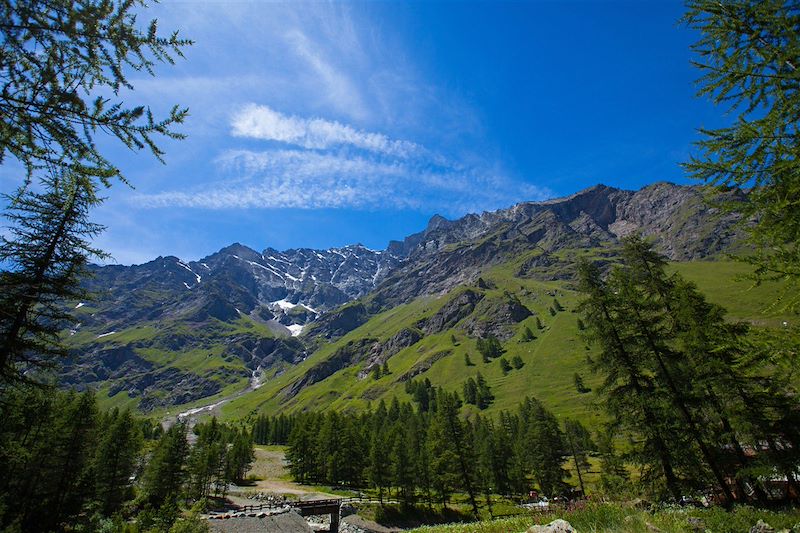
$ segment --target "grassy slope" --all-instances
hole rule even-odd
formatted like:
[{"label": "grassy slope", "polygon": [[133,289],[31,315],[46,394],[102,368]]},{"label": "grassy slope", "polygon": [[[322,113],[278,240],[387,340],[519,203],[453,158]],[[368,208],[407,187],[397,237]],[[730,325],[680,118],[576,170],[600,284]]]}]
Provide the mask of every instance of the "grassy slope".
[{"label": "grassy slope", "polygon": [[[110,332],[83,328],[68,338],[69,347],[76,349],[100,344],[110,347],[138,343],[148,344],[156,347],[136,347],[135,352],[142,358],[162,368],[171,367],[219,381],[219,371],[245,372],[246,368],[241,360],[225,353],[224,340],[237,335],[248,334],[260,337],[275,337],[267,326],[243,315],[236,321],[229,323],[213,320],[203,328],[203,334],[198,336],[198,329],[191,324],[182,322],[158,322],[142,324],[126,329],[117,330],[112,334],[97,338],[101,334]],[[98,389],[97,397],[101,408],[137,408],[141,397],[130,397],[127,391],[122,391],[113,396],[109,396],[110,384],[105,384]],[[201,348],[188,346],[184,349],[174,350],[159,347],[159,339],[170,336],[185,336],[196,340],[201,337],[206,338],[208,346]],[[232,383],[223,382],[223,389],[213,396],[201,399],[181,407],[180,410],[212,402],[244,389],[248,382],[248,378],[243,378]],[[76,310],[76,315],[89,314],[96,310],[86,305]],[[151,414],[157,416],[168,409],[161,409]],[[173,411],[180,409],[173,407]]]},{"label": "grassy slope", "polygon": [[[537,330],[533,316],[516,326],[516,336],[504,344],[507,360],[518,354],[526,365],[503,376],[498,359],[484,364],[472,340],[459,328],[428,336],[389,359],[390,374],[376,381],[370,376],[359,380],[360,365],[344,369],[324,380],[308,387],[287,402],[280,391],[301,377],[313,365],[326,359],[349,341],[368,337],[384,340],[404,327],[411,327],[421,318],[431,315],[454,295],[427,297],[382,313],[335,342],[323,346],[303,363],[270,380],[260,389],[226,405],[222,411],[229,417],[238,417],[257,412],[272,414],[305,409],[361,409],[381,399],[410,400],[399,378],[416,364],[446,352],[430,369],[419,376],[447,389],[459,391],[467,378],[481,372],[497,398],[485,413],[514,408],[527,394],[539,398],[559,416],[576,417],[593,427],[601,418],[594,408],[595,399],[592,394],[577,394],[574,385],[574,372],[580,372],[589,388],[596,385],[596,378],[591,375],[586,365],[587,349],[579,334],[575,309],[580,296],[561,282],[541,282],[514,277],[518,264],[514,263],[487,270],[483,276],[493,287],[485,291],[485,298],[503,298],[504,290],[514,294],[544,322],[544,330]],[[731,319],[748,319],[760,325],[776,326],[789,318],[778,312],[762,312],[780,291],[774,284],[750,289],[752,283],[733,279],[749,271],[746,265],[729,262],[695,262],[676,264],[670,267],[699,285],[711,300],[728,308]],[[520,342],[520,335],[526,324],[538,337],[530,342]],[[565,310],[552,317],[548,310],[556,296]],[[473,367],[465,364],[465,354],[469,354]],[[453,344],[450,335],[455,335],[457,342]]]}]

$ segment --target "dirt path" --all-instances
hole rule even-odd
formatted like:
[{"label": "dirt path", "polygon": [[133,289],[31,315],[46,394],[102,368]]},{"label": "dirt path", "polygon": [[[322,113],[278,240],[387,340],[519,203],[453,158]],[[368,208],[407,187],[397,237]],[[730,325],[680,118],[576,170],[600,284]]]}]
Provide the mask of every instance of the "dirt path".
[{"label": "dirt path", "polygon": [[308,487],[291,481],[285,459],[285,454],[283,450],[276,447],[266,447],[256,446],[255,451],[256,458],[248,474],[261,478],[252,486],[239,488],[235,491],[237,497],[244,497],[258,493],[271,494],[279,497],[285,495],[293,499],[297,498],[303,500],[336,498],[340,496]]}]

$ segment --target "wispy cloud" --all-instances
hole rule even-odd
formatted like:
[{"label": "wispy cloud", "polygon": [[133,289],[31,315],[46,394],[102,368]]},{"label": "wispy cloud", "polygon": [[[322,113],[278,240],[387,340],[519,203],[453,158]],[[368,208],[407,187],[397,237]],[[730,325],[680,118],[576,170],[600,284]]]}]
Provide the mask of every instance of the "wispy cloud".
[{"label": "wispy cloud", "polygon": [[[217,39],[220,30],[259,59],[226,63],[217,45],[197,50],[197,59],[225,67],[217,79],[184,78],[168,85],[177,96],[188,93],[208,119],[204,124],[218,151],[210,151],[215,164],[205,172],[174,182],[171,190],[135,194],[131,201],[141,208],[252,209],[292,208],[307,209],[409,209],[455,215],[507,206],[525,200],[540,200],[551,196],[549,191],[509,175],[501,165],[489,161],[483,146],[480,115],[458,93],[437,86],[434,80],[424,79],[402,52],[402,44],[391,31],[375,32],[370,20],[341,3],[281,4],[266,3],[236,4],[230,11],[216,3],[201,5],[202,14],[191,24],[199,35]],[[240,27],[259,26],[260,32],[239,36]],[[164,88],[151,83],[153,92],[164,94]],[[185,10],[171,5],[166,8],[182,15]],[[227,138],[216,138],[223,131]]]},{"label": "wispy cloud", "polygon": [[250,103],[236,112],[232,121],[232,132],[234,136],[281,142],[311,149],[327,149],[339,145],[343,145],[397,157],[407,157],[420,152],[420,147],[411,141],[393,140],[383,134],[362,131],[336,121],[332,121],[319,118],[306,119],[282,114],[264,105],[258,105]]},{"label": "wispy cloud", "polygon": [[304,150],[279,150],[259,151],[237,150],[224,153],[218,160],[219,169],[227,178],[214,186],[188,191],[171,191],[134,197],[134,203],[144,208],[179,207],[214,209],[253,208],[261,209],[278,208],[317,209],[321,208],[394,209],[433,210],[457,216],[467,212],[506,206],[522,200],[540,200],[551,196],[548,190],[517,182],[497,173],[473,168],[456,169],[432,165],[424,161],[391,159],[386,160],[340,153],[322,153]]}]

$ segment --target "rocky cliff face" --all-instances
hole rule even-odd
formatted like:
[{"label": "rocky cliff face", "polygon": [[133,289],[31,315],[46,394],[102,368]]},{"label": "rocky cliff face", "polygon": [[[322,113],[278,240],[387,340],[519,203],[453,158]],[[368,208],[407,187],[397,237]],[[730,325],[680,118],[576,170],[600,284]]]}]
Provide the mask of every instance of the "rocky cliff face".
[{"label": "rocky cliff face", "polygon": [[[371,295],[374,310],[384,309],[410,300],[420,295],[444,292],[460,284],[473,282],[484,267],[505,262],[523,253],[538,250],[541,254],[520,271],[520,275],[550,279],[568,278],[572,275],[570,259],[556,252],[593,248],[612,249],[624,235],[636,232],[654,240],[657,249],[672,260],[682,261],[709,257],[729,247],[737,238],[735,215],[723,213],[705,201],[701,189],[665,183],[657,183],[636,191],[626,191],[600,185],[585,190],[568,197],[544,202],[521,203],[507,209],[466,216],[452,222],[435,215],[424,231],[389,245],[389,252],[406,258]],[[744,195],[732,191],[727,198],[744,201]]]}]

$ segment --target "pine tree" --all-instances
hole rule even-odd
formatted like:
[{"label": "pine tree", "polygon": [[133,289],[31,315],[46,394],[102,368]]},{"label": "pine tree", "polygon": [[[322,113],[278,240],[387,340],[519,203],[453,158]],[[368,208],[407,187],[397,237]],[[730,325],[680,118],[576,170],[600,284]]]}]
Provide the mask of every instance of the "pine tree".
[{"label": "pine tree", "polygon": [[437,395],[438,408],[433,422],[440,431],[440,435],[446,442],[442,454],[434,459],[452,462],[448,467],[457,473],[460,486],[467,494],[474,516],[478,517],[478,509],[476,497],[477,492],[474,467],[475,463],[474,456],[474,450],[472,446],[473,439],[468,433],[468,429],[459,418],[458,410],[460,402],[455,395],[443,393]]},{"label": "pine tree", "polygon": [[502,369],[504,375],[507,375],[508,373],[512,368],[511,364],[504,358],[500,358],[500,363],[501,371]]},{"label": "pine tree", "polygon": [[521,339],[523,342],[528,342],[532,341],[536,339],[536,337],[530,328],[531,327],[525,326],[523,330],[522,336]]},{"label": "pine tree", "polygon": [[562,466],[564,458],[567,454],[562,433],[555,417],[538,400],[527,398],[520,409],[522,419],[526,421],[526,437],[528,460],[533,472],[533,476],[540,488],[545,494],[554,495],[558,494],[563,487],[563,479],[567,473]]},{"label": "pine tree", "polygon": [[383,430],[377,428],[372,434],[369,449],[369,465],[367,471],[370,484],[377,489],[380,503],[383,503],[384,490],[390,485],[391,475],[391,463],[386,452],[386,436]]},{"label": "pine tree", "polygon": [[415,448],[414,437],[403,425],[398,424],[392,431],[390,454],[391,468],[393,485],[398,488],[403,505],[407,507],[413,505],[415,498],[415,470],[413,458],[409,452]]},{"label": "pine tree", "polygon": [[255,453],[252,434],[242,429],[233,429],[231,432],[232,441],[229,445],[230,449],[226,456],[226,480],[232,481],[238,484],[244,482],[246,474],[255,460]]},{"label": "pine tree", "polygon": [[470,357],[468,353],[465,353],[464,356],[465,365],[469,367],[470,366],[474,366],[474,363],[472,362]]},{"label": "pine tree", "polygon": [[537,329],[541,330],[544,329],[544,326],[539,317],[537,316],[535,320],[536,320],[536,325]]},{"label": "pine tree", "polygon": [[286,458],[289,463],[289,469],[294,479],[301,483],[310,482],[316,474],[317,469],[315,436],[318,428],[315,415],[306,415],[297,419],[294,424],[288,440],[288,448],[286,454]]},{"label": "pine tree", "polygon": [[480,372],[476,375],[476,400],[475,404],[482,410],[488,408],[490,404],[494,399],[494,397],[487,382]]},{"label": "pine tree", "polygon": [[61,304],[64,300],[81,298],[84,294],[78,283],[90,256],[101,257],[102,253],[93,248],[90,241],[100,232],[100,227],[88,221],[88,210],[99,203],[85,179],[74,175],[42,180],[41,191],[21,190],[15,200],[5,198],[12,204],[5,214],[12,224],[9,237],[0,237],[0,262],[5,268],[0,275],[0,383],[25,379],[31,369],[53,367],[55,358],[65,353],[60,341],[60,332],[70,319]]},{"label": "pine tree", "polygon": [[576,372],[574,375],[574,381],[575,387],[577,392],[582,394],[587,393],[591,391],[591,389],[586,387],[580,374]]},{"label": "pine tree", "polygon": [[477,404],[478,387],[476,381],[471,377],[464,382],[463,389],[464,402],[468,404]]},{"label": "pine tree", "polygon": [[104,416],[99,433],[100,437],[94,458],[94,468],[96,495],[102,514],[106,516],[111,516],[120,509],[123,503],[129,499],[132,494],[132,486],[130,479],[137,467],[138,453],[142,444],[142,434],[140,426],[129,410],[121,412],[113,410]]},{"label": "pine tree", "polygon": [[592,440],[591,436],[584,426],[579,421],[567,419],[564,422],[564,435],[568,448],[569,452],[572,456],[578,479],[581,492],[586,495],[583,474],[589,468],[588,455],[589,453],[596,450],[596,446]]},{"label": "pine tree", "polygon": [[699,59],[694,63],[702,72],[699,95],[708,97],[716,104],[725,106],[736,119],[731,126],[713,130],[701,129],[704,138],[696,144],[701,154],[691,158],[685,166],[693,177],[723,190],[732,187],[748,188],[747,201],[734,202],[729,208],[743,213],[743,220],[756,222],[747,227],[756,251],[747,259],[756,265],[759,278],[777,278],[791,281],[786,293],[790,307],[800,305],[797,287],[800,280],[800,149],[797,118],[800,114],[800,92],[796,91],[800,80],[800,12],[796,4],[782,0],[740,0],[725,2],[710,0],[690,0],[684,21],[693,29],[700,31],[700,38],[693,48]]},{"label": "pine tree", "polygon": [[616,425],[634,434],[641,435],[634,456],[636,461],[647,468],[645,481],[663,479],[669,492],[676,499],[680,498],[681,490],[676,467],[676,447],[681,445],[682,439],[673,438],[676,421],[672,411],[664,407],[664,398],[642,356],[636,350],[640,346],[634,341],[639,332],[629,330],[628,309],[622,309],[622,303],[618,293],[602,280],[597,267],[584,261],[579,264],[580,289],[587,297],[579,304],[587,327],[587,339],[600,346],[600,353],[592,360],[595,370],[604,374],[604,381],[600,390],[604,400],[604,406]]},{"label": "pine tree", "polygon": [[189,448],[186,436],[187,429],[184,423],[175,423],[160,439],[145,470],[142,488],[140,496],[143,501],[156,508],[168,505],[174,505],[181,492],[185,476],[185,463]]},{"label": "pine tree", "polygon": [[511,363],[515,369],[519,370],[520,369],[524,366],[524,363],[522,359],[519,355],[515,355],[512,359]]}]

